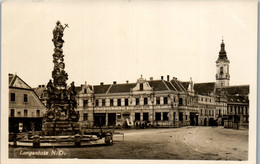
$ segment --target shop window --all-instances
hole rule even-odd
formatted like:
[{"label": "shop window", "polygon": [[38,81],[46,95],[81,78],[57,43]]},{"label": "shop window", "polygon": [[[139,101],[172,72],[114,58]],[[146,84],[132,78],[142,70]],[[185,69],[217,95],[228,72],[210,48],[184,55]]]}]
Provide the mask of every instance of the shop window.
[{"label": "shop window", "polygon": [[157,112],[156,111],[155,116],[156,121],[161,121],[161,113]]},{"label": "shop window", "polygon": [[148,121],[149,119],[149,113],[143,113],[143,121]]},{"label": "shop window", "polygon": [[140,121],[140,113],[135,113],[135,119],[136,121]]},{"label": "shop window", "polygon": [[164,121],[168,121],[169,119],[168,115],[170,114],[167,112],[163,112],[163,119]]}]

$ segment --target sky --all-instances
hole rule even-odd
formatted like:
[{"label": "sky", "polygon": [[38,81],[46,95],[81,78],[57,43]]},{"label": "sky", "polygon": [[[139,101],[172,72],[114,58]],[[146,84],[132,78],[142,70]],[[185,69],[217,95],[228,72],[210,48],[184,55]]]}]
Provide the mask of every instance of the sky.
[{"label": "sky", "polygon": [[110,85],[114,80],[118,83],[135,82],[141,75],[148,80],[151,77],[159,79],[163,76],[177,77],[180,81],[188,81],[191,76],[194,82],[215,82],[216,62],[220,48],[222,36],[226,45],[227,56],[230,61],[230,85],[236,85],[251,84],[252,78],[256,80],[257,44],[257,0],[213,0],[209,1],[203,0],[152,0],[148,1],[142,0],[113,0],[81,1],[77,1],[51,1],[16,2],[6,1],[2,3],[2,71],[7,74],[2,73],[2,77],[10,73],[16,74],[32,87],[36,87],[41,84],[48,84],[53,68],[52,57],[54,46],[52,42],[52,32],[58,19],[63,24],[69,24],[69,28],[65,29],[63,38],[65,42],[63,46],[65,65],[65,70],[68,74],[69,79],[67,83],[74,81],[77,86],[86,83],[96,85],[102,82]]}]

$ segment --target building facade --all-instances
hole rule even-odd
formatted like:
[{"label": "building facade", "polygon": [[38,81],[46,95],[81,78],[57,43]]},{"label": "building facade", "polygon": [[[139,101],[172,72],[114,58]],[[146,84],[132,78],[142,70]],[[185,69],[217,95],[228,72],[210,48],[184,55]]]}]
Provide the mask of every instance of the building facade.
[{"label": "building facade", "polygon": [[37,131],[41,130],[42,124],[43,114],[44,116],[46,108],[45,106],[40,100],[37,95],[31,87],[22,80],[19,76],[11,74],[9,74],[9,132],[29,131],[33,131],[33,130]]},{"label": "building facade", "polygon": [[[248,128],[249,112],[249,85],[241,86],[229,86],[230,77],[229,70],[229,62],[225,48],[224,40],[222,40],[218,57],[216,61],[216,82],[193,83],[192,78],[188,81],[181,81],[174,77],[171,80],[169,74],[165,80],[162,75],[160,80],[155,80],[151,77],[148,81],[141,76],[135,83],[131,83],[127,82],[119,85],[115,81],[111,84],[105,84],[102,82],[98,85],[94,85],[84,84],[76,88],[77,92],[77,112],[79,113],[81,126],[86,128],[91,127],[135,127],[141,125],[159,127],[175,127],[195,125],[206,126],[224,126],[228,128]],[[40,85],[35,91],[43,102],[46,102],[46,91],[45,86]]]}]

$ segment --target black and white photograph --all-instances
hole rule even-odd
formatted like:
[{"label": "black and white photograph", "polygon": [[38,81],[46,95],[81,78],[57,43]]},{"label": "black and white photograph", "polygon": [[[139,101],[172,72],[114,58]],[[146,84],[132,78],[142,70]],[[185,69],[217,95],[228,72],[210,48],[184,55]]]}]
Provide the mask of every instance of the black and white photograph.
[{"label": "black and white photograph", "polygon": [[205,163],[256,163],[257,83],[257,0],[214,0],[210,1],[200,0],[109,0],[51,1],[47,0],[23,1],[2,1],[1,85],[1,159],[3,163],[94,163]]}]

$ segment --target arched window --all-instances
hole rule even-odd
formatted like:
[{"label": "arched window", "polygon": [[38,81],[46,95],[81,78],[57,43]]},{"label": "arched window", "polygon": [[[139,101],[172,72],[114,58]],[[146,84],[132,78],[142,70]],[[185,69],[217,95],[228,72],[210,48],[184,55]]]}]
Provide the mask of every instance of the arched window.
[{"label": "arched window", "polygon": [[220,67],[220,74],[223,74],[223,67]]}]

